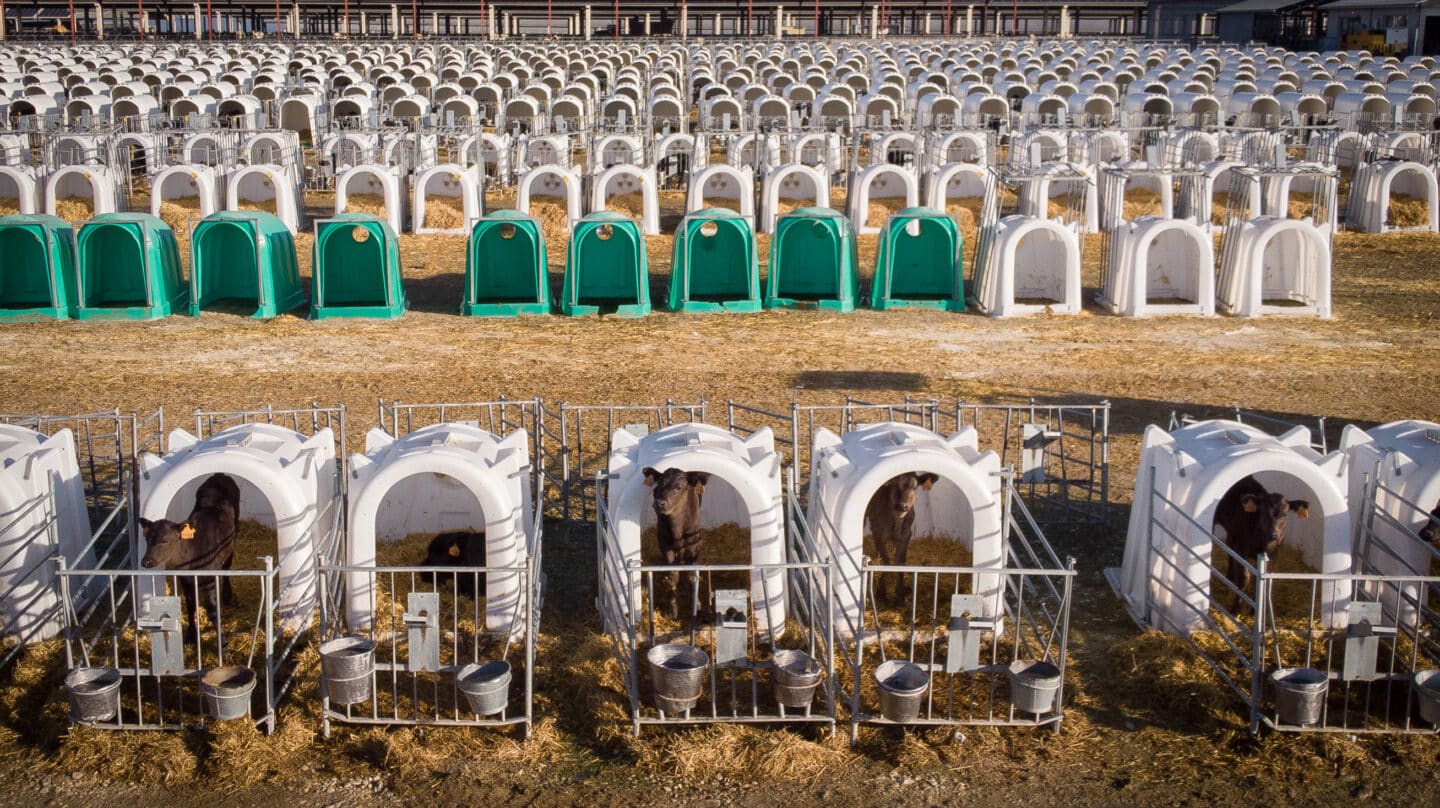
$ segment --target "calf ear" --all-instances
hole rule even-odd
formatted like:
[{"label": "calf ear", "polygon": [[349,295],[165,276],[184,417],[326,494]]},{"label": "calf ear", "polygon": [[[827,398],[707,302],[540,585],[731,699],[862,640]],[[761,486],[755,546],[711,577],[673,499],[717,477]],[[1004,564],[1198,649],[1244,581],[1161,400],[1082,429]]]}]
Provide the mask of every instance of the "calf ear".
[{"label": "calf ear", "polygon": [[652,467],[647,467],[643,469],[642,473],[644,477],[644,484],[647,486],[653,486],[660,478],[661,474]]},{"label": "calf ear", "polygon": [[1296,500],[1292,500],[1289,504],[1289,510],[1294,511],[1299,518],[1308,518],[1308,513],[1309,505],[1308,501]]},{"label": "calf ear", "polygon": [[934,473],[923,473],[916,476],[924,490],[932,490],[934,483],[938,481],[938,475]]},{"label": "calf ear", "polygon": [[137,522],[142,529],[147,530],[155,524],[152,521],[144,518],[138,518]]},{"label": "calf ear", "polygon": [[195,529],[190,522],[187,521],[181,525],[179,533],[181,540],[193,540],[196,535]]},{"label": "calf ear", "polygon": [[1258,497],[1252,494],[1247,494],[1241,497],[1242,511],[1249,513],[1255,513],[1258,509]]},{"label": "calf ear", "polygon": [[703,489],[710,477],[709,473],[703,472],[687,472],[688,481],[692,487]]}]

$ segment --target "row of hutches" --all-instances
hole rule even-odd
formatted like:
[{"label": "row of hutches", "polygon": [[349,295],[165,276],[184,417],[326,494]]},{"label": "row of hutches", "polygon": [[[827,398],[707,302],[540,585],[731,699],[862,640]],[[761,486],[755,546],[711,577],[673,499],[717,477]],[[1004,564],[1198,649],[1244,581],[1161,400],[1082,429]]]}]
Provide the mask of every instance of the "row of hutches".
[{"label": "row of hutches", "polygon": [[[6,506],[3,606],[12,659],[27,645],[60,637],[67,647],[72,720],[105,728],[168,729],[244,717],[273,726],[277,701],[295,688],[294,650],[309,641],[319,647],[323,725],[344,724],[530,725],[543,582],[541,530],[547,480],[543,436],[519,426],[499,435],[468,421],[448,421],[441,418],[397,435],[376,427],[346,464],[333,423],[308,431],[258,420],[194,433],[176,429],[138,458],[138,501],[87,513],[82,451],[72,432],[4,425],[0,496]],[[650,432],[641,424],[615,430],[594,487],[598,623],[613,641],[633,725],[719,721],[835,723],[842,704],[854,730],[861,724],[1059,726],[1075,564],[1058,557],[1017,492],[1025,488],[969,425],[948,436],[913,423],[890,421],[813,432],[803,466],[767,426],[749,431],[684,420]],[[1262,649],[1296,617],[1316,647],[1346,649],[1304,656],[1329,683],[1332,716],[1298,717],[1282,675],[1301,664],[1287,643],[1254,660],[1255,673],[1275,676],[1274,701],[1252,692],[1251,711],[1277,730],[1341,726],[1357,731],[1432,731],[1440,722],[1437,668],[1435,547],[1419,536],[1439,528],[1440,424],[1412,420],[1345,432],[1337,451],[1316,450],[1303,426],[1276,436],[1239,421],[1207,421],[1147,432],[1121,568],[1107,574],[1139,624],[1192,639],[1225,598],[1210,525],[1222,496],[1248,478],[1310,505],[1309,517],[1293,520],[1287,540],[1304,557],[1305,572],[1259,574],[1257,619],[1234,615],[1237,647]],[[199,485],[219,473],[239,482],[241,524],[259,524],[259,538],[242,541],[233,570],[186,572],[142,568],[146,545],[136,519],[185,521]],[[669,469],[705,476],[698,522],[709,538],[698,564],[673,577],[654,545],[654,488]],[[869,505],[895,479],[910,474],[935,475],[917,491],[911,561],[881,564],[866,539]],[[177,590],[223,575],[240,595],[211,617],[184,614]],[[1311,598],[1279,603],[1270,596],[1286,574],[1310,587]],[[456,530],[477,543],[435,557],[431,536]],[[1368,718],[1359,722],[1349,704],[1363,686]],[[943,548],[915,561],[921,543]]]},{"label": "row of hutches", "polygon": [[[184,275],[175,234],[161,218],[147,214],[103,213],[75,230],[57,217],[41,215],[0,216],[0,245],[8,252],[0,295],[0,319],[59,318],[136,320],[223,309],[266,319],[305,305],[309,296],[299,273],[294,238],[281,219],[262,211],[221,211],[202,218],[193,230],[189,279]],[[1112,237],[1101,304],[1117,314],[1134,316],[1226,313],[1248,317],[1273,314],[1330,316],[1330,243],[1325,230],[1306,220],[1266,216],[1228,226],[1240,246],[1226,251],[1217,282],[1212,232],[1190,220],[1144,217],[1120,227]],[[1073,227],[1041,216],[1007,215],[988,231],[967,284],[961,231],[954,217],[934,208],[910,207],[891,214],[880,230],[869,303],[874,309],[917,308],[964,311],[968,301],[986,315],[1075,314],[1081,312],[1081,242]],[[781,215],[773,229],[763,293],[753,226],[744,214],[717,207],[687,214],[674,237],[667,305],[672,312],[753,312],[765,308],[854,309],[861,297],[856,232],[850,220],[830,208],[801,207]],[[544,234],[538,218],[503,209],[474,222],[467,244],[462,314],[490,316],[560,313],[642,316],[652,311],[644,225],[619,213],[600,212],[581,217],[573,226],[558,301],[552,299]],[[346,213],[316,222],[310,317],[400,318],[406,307],[399,240],[386,220],[371,214]]]}]

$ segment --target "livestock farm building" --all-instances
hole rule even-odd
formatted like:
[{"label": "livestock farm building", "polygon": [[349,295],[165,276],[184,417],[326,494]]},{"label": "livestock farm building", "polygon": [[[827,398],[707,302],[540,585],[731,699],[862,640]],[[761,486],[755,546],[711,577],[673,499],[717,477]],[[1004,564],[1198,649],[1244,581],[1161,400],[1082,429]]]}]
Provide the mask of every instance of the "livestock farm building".
[{"label": "livestock farm building", "polygon": [[1182,804],[1436,803],[1439,744],[1440,329],[1440,75],[1424,5],[1357,11],[1345,3],[673,4],[5,4],[0,63],[0,713],[0,792],[18,804],[296,800],[610,803]]}]

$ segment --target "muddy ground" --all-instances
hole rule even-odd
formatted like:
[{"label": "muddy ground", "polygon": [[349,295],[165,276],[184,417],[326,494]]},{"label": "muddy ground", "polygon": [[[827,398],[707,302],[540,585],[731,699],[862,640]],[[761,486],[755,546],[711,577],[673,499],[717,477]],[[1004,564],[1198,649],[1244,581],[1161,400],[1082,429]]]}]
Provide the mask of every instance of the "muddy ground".
[{"label": "muddy ground", "polygon": [[[1238,406],[1289,419],[1366,425],[1401,418],[1440,418],[1440,235],[1340,236],[1336,246],[1333,319],[1116,318],[1088,303],[1082,316],[993,320],[969,313],[780,311],[749,315],[684,316],[658,313],[638,320],[539,318],[487,320],[460,317],[464,239],[402,237],[401,248],[410,312],[395,322],[309,321],[292,314],[264,323],[223,312],[144,323],[26,323],[0,326],[0,411],[70,413],[113,407],[145,413],[163,405],[170,425],[185,425],[191,409],[344,403],[354,450],[375,419],[376,399],[469,401],[538,396],[549,402],[653,404],[665,400],[733,400],[766,407],[839,401],[845,394],[885,401],[911,394],[980,401],[1111,401],[1112,519],[1104,529],[1055,531],[1052,541],[1080,564],[1070,650],[1074,691],[1061,732],[894,733],[868,730],[857,747],[804,730],[648,732],[638,743],[594,715],[589,702],[549,701],[535,741],[485,740],[445,753],[452,741],[411,732],[346,732],[322,742],[310,712],[292,713],[284,752],[235,755],[195,732],[176,742],[140,739],[123,753],[91,751],[93,736],[50,723],[36,730],[36,706],[13,702],[0,712],[0,788],[14,804],[211,805],[218,797],[241,807],[302,800],[320,806],[409,802],[562,805],[960,804],[1175,805],[1332,804],[1354,800],[1415,806],[1440,803],[1440,739],[1247,736],[1239,702],[1194,704],[1212,691],[1156,695],[1136,682],[1144,672],[1132,657],[1136,630],[1101,578],[1102,567],[1119,563],[1142,430],[1177,413],[1208,416]],[[584,525],[547,528],[546,661],[564,661],[559,649],[594,642],[592,547]],[[1085,276],[1087,302],[1100,284],[1094,244]],[[652,298],[663,300],[665,263],[655,262]],[[717,760],[695,772],[684,755],[701,756],[708,747]],[[763,766],[770,749],[794,765]],[[617,693],[594,696],[616,710]],[[300,240],[308,277],[308,238]]]}]

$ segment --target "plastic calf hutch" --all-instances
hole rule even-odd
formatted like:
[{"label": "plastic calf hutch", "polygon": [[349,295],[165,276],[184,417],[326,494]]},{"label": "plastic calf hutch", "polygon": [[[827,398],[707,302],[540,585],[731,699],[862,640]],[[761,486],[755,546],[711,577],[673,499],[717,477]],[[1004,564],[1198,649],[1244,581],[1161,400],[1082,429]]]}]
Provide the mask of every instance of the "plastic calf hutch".
[{"label": "plastic calf hutch", "polygon": [[239,211],[243,205],[261,205],[267,203],[273,205],[273,213],[280,218],[293,233],[297,232],[301,221],[300,190],[285,168],[275,165],[253,165],[236,169],[226,178],[226,209]]},{"label": "plastic calf hutch", "polygon": [[858,292],[856,239],[848,219],[838,212],[827,208],[800,208],[780,218],[772,238],[765,308],[795,308],[805,304],[820,308],[845,312],[855,309]]},{"label": "plastic calf hutch", "polygon": [[517,209],[527,214],[532,213],[531,206],[536,197],[559,200],[565,206],[567,214],[567,228],[574,228],[582,215],[582,179],[578,172],[560,165],[548,164],[534,167],[520,177],[517,193]]},{"label": "plastic calf hutch", "polygon": [[603,309],[613,307],[619,317],[647,316],[651,310],[645,241],[640,229],[634,220],[617,213],[599,212],[584,217],[575,227],[568,254],[560,310],[567,316],[599,314]]},{"label": "plastic calf hutch", "polygon": [[[618,430],[611,436],[607,498],[610,525],[627,566],[641,562],[641,532],[655,520],[651,487],[647,486],[643,470],[650,467],[660,472],[673,469],[711,474],[701,502],[700,523],[704,526],[734,523],[750,531],[750,563],[754,565],[777,565],[785,562],[784,503],[781,494],[781,462],[774,450],[774,438],[770,429],[764,427],[743,438],[714,425],[682,422],[638,438],[627,430]],[[784,632],[786,612],[786,575],[774,566],[764,570],[752,570],[749,576],[754,619],[762,632],[778,637]],[[641,609],[638,573],[631,573],[635,610]]]},{"label": "plastic calf hutch", "polygon": [[1243,317],[1254,317],[1264,315],[1331,316],[1331,253],[1329,241],[1321,230],[1308,220],[1260,217],[1243,222],[1226,236],[1236,242],[1225,245],[1216,290],[1216,306],[1222,312]]},{"label": "plastic calf hutch", "polygon": [[116,214],[99,215],[80,228],[77,238],[77,306],[73,315],[80,320],[122,319],[127,320],[157,319],[184,309],[188,302],[189,290],[182,277],[178,248],[172,230],[158,218],[145,214]]},{"label": "plastic calf hutch", "polygon": [[0,255],[5,257],[0,264],[0,321],[27,318],[69,318],[76,303],[75,284],[75,231],[69,224],[56,217],[44,215],[17,215],[0,218]]},{"label": "plastic calf hutch", "polygon": [[989,316],[1000,317],[1048,313],[1075,314],[1081,311],[1080,250],[1077,235],[1069,228],[1053,220],[1016,215],[1003,218],[986,250],[977,257],[976,274],[971,289],[976,308]]},{"label": "plastic calf hutch", "polygon": [[209,216],[220,208],[221,192],[215,169],[204,165],[176,165],[160,170],[151,180],[152,195],[149,212],[155,216],[160,216],[162,202],[177,199],[194,198],[198,205],[198,214],[201,218]]},{"label": "plastic calf hutch", "polygon": [[679,226],[674,240],[668,306],[671,311],[689,313],[712,312],[755,312],[761,309],[760,285],[755,240],[749,220],[744,214],[726,209],[705,209],[688,214]]},{"label": "plastic calf hutch", "polygon": [[[1368,430],[1348,425],[1342,433],[1339,449],[1348,456],[1348,488],[1356,545],[1358,572],[1409,577],[1429,575],[1438,549],[1420,539],[1420,532],[1433,523],[1431,512],[1440,501],[1440,423],[1416,420],[1391,422]],[[1411,627],[1423,625],[1422,614],[1434,608],[1428,604],[1428,587],[1412,584],[1407,586],[1385,583],[1370,583],[1371,596],[1388,607],[1398,607],[1399,614],[1388,615]],[[1357,505],[1371,497],[1380,513],[1373,515]]]},{"label": "plastic calf hutch", "polygon": [[[1309,516],[1289,519],[1285,543],[1301,547],[1306,563],[1323,574],[1342,574],[1351,571],[1351,540],[1344,451],[1322,455],[1311,447],[1309,430],[1299,426],[1277,437],[1236,421],[1213,420],[1195,423],[1169,433],[1154,425],[1146,429],[1118,588],[1133,618],[1142,625],[1181,635],[1205,627],[1212,600],[1212,579],[1211,558],[1214,515],[1222,497],[1241,480],[1251,476],[1270,492],[1310,502]],[[1351,583],[1338,580],[1321,583],[1323,612],[1314,616],[1330,627],[1345,626]]]},{"label": "plastic calf hutch", "polygon": [[[377,541],[393,542],[418,532],[483,531],[485,538],[485,630],[518,637],[526,631],[526,622],[519,618],[516,607],[522,595],[520,576],[510,571],[523,564],[528,554],[527,539],[536,525],[530,478],[529,436],[523,428],[500,437],[467,423],[440,423],[397,438],[376,427],[367,434],[365,454],[352,455],[346,561],[348,567],[375,567]],[[373,577],[354,571],[346,576],[346,626],[352,631],[367,632],[374,628],[374,600]]]},{"label": "plastic calf hutch", "polygon": [[220,212],[204,218],[195,228],[192,240],[191,294],[189,312],[197,317],[204,308],[226,300],[254,308],[251,317],[269,319],[304,305],[308,299],[299,275],[294,237],[278,217],[263,212]]},{"label": "plastic calf hutch", "polygon": [[55,568],[50,558],[58,553],[71,566],[94,566],[93,553],[86,549],[90,538],[87,505],[74,434],[67,428],[48,436],[17,425],[0,424],[0,511],[6,515],[0,527],[0,612],[4,635],[23,645],[56,637],[63,627],[59,594],[55,586]]},{"label": "plastic calf hutch", "polygon": [[403,315],[406,304],[402,282],[398,243],[395,233],[385,221],[371,214],[344,214],[317,223],[313,263],[314,299],[310,314],[313,319],[352,317],[395,319]]},{"label": "plastic calf hutch", "polygon": [[962,256],[963,240],[954,219],[940,211],[929,208],[909,208],[891,215],[879,239],[870,306],[878,310],[897,308],[931,308],[949,311],[964,311],[965,301]]},{"label": "plastic calf hutch", "polygon": [[971,568],[995,568],[997,575],[976,574],[970,592],[981,599],[978,616],[992,619],[1000,615],[1000,571],[1005,563],[1003,500],[1000,457],[993,451],[979,452],[977,432],[970,426],[947,438],[915,425],[899,423],[868,424],[839,436],[823,428],[816,430],[812,443],[811,478],[807,517],[822,552],[827,552],[835,567],[834,627],[838,637],[855,638],[862,623],[865,513],[870,500],[892,478],[909,473],[934,473],[940,479],[929,489],[916,492],[914,535],[943,537],[967,548],[972,554]]},{"label": "plastic calf hutch", "polygon": [[385,219],[395,233],[403,232],[407,214],[406,189],[400,178],[398,170],[375,164],[356,165],[337,177],[334,210],[337,215],[347,212],[350,196],[358,194],[377,195],[383,199]]},{"label": "plastic calf hutch", "polygon": [[499,210],[476,222],[467,245],[465,296],[461,309],[463,315],[505,317],[530,314],[548,314],[551,308],[546,245],[539,220],[515,210]]},{"label": "plastic calf hutch", "polygon": [[[468,226],[483,214],[483,181],[480,177],[480,171],[467,169],[459,165],[447,164],[432,167],[416,175],[412,199],[413,211],[411,219],[413,232],[417,234],[462,234],[468,232]],[[444,228],[433,226],[427,218],[428,203],[437,198],[459,200],[463,219],[458,226]]]},{"label": "plastic calf hutch", "polygon": [[[323,538],[330,534],[339,516],[335,505],[339,486],[334,434],[328,427],[309,436],[269,423],[246,423],[201,440],[181,429],[172,430],[167,437],[167,453],[161,456],[146,452],[140,456],[140,517],[183,522],[192,511],[197,488],[213,474],[224,473],[233,478],[240,488],[240,519],[252,519],[276,530],[278,585],[275,591],[277,616],[288,632],[308,628],[319,599],[316,565]],[[140,580],[148,583],[141,600],[164,592],[164,571]],[[147,550],[142,534],[135,555],[139,560]]]},{"label": "plastic calf hutch", "polygon": [[1146,216],[1120,225],[1111,235],[1112,241],[1100,304],[1116,314],[1134,317],[1189,314],[1207,316],[1214,314],[1214,250],[1212,238],[1205,229],[1191,221]]}]

